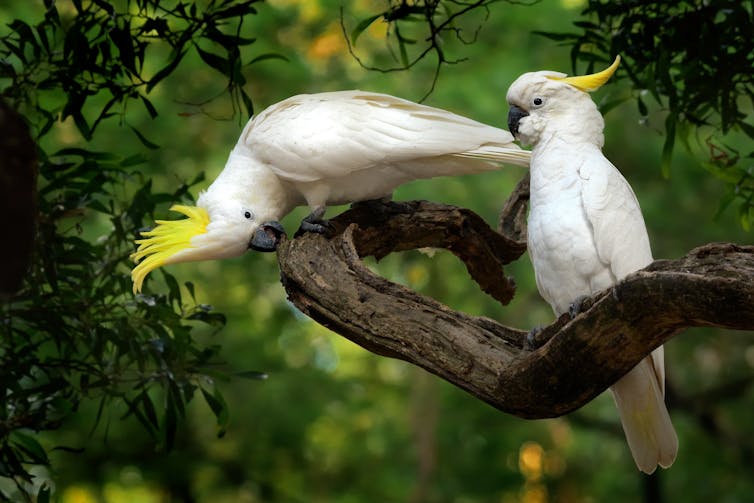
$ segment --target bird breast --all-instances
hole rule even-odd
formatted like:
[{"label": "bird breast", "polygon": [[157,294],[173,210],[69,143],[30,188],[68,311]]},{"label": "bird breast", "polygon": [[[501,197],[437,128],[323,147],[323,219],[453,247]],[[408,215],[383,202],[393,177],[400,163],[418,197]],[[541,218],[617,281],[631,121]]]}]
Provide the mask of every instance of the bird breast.
[{"label": "bird breast", "polygon": [[528,222],[528,245],[539,291],[558,315],[566,311],[572,302],[581,297],[607,287],[613,282],[609,266],[601,261],[595,244],[593,232],[582,205],[582,181],[572,163],[565,163],[572,169],[561,169],[548,173],[539,172],[536,164],[532,164],[531,181],[531,206]]}]

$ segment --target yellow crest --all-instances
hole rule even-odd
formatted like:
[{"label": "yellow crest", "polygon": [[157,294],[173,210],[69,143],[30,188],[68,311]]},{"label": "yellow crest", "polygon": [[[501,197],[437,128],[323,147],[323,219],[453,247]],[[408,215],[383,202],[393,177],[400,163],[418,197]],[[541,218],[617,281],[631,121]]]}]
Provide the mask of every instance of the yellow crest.
[{"label": "yellow crest", "polygon": [[606,83],[614,73],[622,60],[618,54],[613,63],[607,68],[600,72],[588,75],[568,77],[547,77],[553,80],[557,80],[571,85],[584,92],[591,92],[596,90]]},{"label": "yellow crest", "polygon": [[156,220],[157,226],[151,230],[140,234],[145,238],[134,241],[139,245],[136,252],[129,257],[139,263],[132,271],[131,275],[133,283],[133,293],[140,293],[145,276],[153,270],[167,263],[168,259],[182,250],[192,247],[191,240],[194,236],[205,233],[210,219],[208,213],[204,208],[181,205],[174,205],[169,209],[183,214],[189,218],[174,221]]}]

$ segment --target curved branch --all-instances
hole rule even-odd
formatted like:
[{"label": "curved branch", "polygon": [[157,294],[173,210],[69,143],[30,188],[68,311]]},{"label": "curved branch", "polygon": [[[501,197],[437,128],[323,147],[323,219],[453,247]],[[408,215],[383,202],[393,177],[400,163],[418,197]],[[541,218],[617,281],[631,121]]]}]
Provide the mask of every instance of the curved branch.
[{"label": "curved branch", "polygon": [[[440,303],[372,273],[360,259],[371,254],[379,259],[391,252],[423,247],[447,248],[465,262],[472,277],[487,292],[504,304],[513,296],[514,282],[505,276],[503,266],[521,255],[525,249],[518,232],[510,232],[510,238],[494,232],[474,212],[450,206],[417,201],[406,203],[377,203],[356,206],[332,220],[335,231],[332,237],[310,234],[282,242],[278,251],[282,282],[292,303],[311,318],[374,353],[409,361],[447,380],[501,410],[527,419],[559,416],[580,407],[606,389],[654,349],[686,327],[709,326],[754,330],[754,246],[712,244],[695,249],[679,260],[659,260],[613,287],[588,299],[581,313],[572,320],[566,315],[538,333],[535,351],[525,345],[527,332],[505,326],[490,319],[454,311]],[[513,204],[510,211],[522,215]]]}]

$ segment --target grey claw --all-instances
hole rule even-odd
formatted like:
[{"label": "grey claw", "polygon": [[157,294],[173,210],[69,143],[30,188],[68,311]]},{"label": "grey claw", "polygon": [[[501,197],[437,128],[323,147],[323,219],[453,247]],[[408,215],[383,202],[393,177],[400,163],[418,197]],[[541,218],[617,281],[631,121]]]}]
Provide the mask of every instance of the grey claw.
[{"label": "grey claw", "polygon": [[322,218],[325,212],[325,207],[317,208],[303,219],[299,228],[293,237],[298,237],[304,233],[311,232],[326,235],[333,231],[333,225],[326,219]]},{"label": "grey claw", "polygon": [[526,336],[524,340],[524,350],[531,351],[538,349],[542,344],[537,340],[537,336],[542,332],[542,327],[537,326],[531,329]]},{"label": "grey claw", "polygon": [[585,296],[579,296],[570,306],[568,312],[571,319],[573,319],[581,313],[584,302],[587,297]]}]

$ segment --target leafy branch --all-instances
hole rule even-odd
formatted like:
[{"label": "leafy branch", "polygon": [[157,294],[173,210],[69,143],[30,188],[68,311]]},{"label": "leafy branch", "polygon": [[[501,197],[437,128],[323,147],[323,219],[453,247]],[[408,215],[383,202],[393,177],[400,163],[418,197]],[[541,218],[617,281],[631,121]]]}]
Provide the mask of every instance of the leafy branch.
[{"label": "leafy branch", "polygon": [[[469,13],[485,10],[485,21],[489,15],[489,6],[500,0],[479,0],[468,2],[457,0],[426,0],[414,2],[403,0],[390,0],[387,8],[383,11],[363,19],[349,32],[345,22],[343,8],[340,13],[340,24],[350,54],[358,63],[364,69],[386,73],[409,70],[432,54],[436,57],[435,69],[430,87],[423,99],[430,95],[434,89],[443,66],[461,63],[467,58],[453,59],[448,57],[443,46],[443,39],[452,36],[463,45],[470,45],[474,43],[483,23],[476,26],[471,37],[466,38],[464,29],[459,24]],[[356,54],[355,48],[360,35],[377,21],[381,21],[387,24],[386,44],[395,64],[390,66],[382,66],[369,64]]]},{"label": "leafy branch", "polygon": [[[102,0],[72,1],[74,13],[59,11],[55,0],[44,0],[45,10],[36,24],[14,19],[0,39],[0,154],[5,161],[0,179],[0,205],[13,238],[3,250],[0,290],[0,477],[14,481],[15,493],[0,492],[0,499],[46,500],[50,488],[35,483],[29,465],[50,463],[45,446],[30,433],[56,429],[87,400],[100,404],[92,429],[96,429],[113,403],[126,407],[124,417],[134,417],[152,437],[158,449],[169,450],[189,401],[200,395],[217,419],[217,435],[223,435],[228,422],[228,409],[217,383],[230,377],[219,357],[220,345],[199,342],[197,328],[210,337],[224,326],[226,317],[196,300],[193,284],[179,285],[173,276],[163,272],[167,292],[132,296],[129,274],[133,240],[165,205],[190,198],[189,190],[204,179],[202,173],[169,192],[158,193],[137,169],[147,158],[141,153],[126,156],[91,150],[86,145],[47,151],[39,143],[59,123],[70,117],[86,142],[93,140],[103,123],[112,120],[129,127],[147,149],[158,148],[127,121],[128,106],[136,100],[152,119],[159,113],[147,95],[177,70],[189,51],[195,51],[205,64],[227,77],[226,90],[238,111],[242,104],[250,115],[253,103],[244,90],[244,68],[270,55],[257,56],[244,64],[245,50],[256,40],[243,35],[244,16],[255,14],[255,0],[212,0],[200,3],[131,0],[122,5]],[[237,375],[257,379],[264,375],[248,371]],[[154,64],[167,51],[167,61]]]}]

